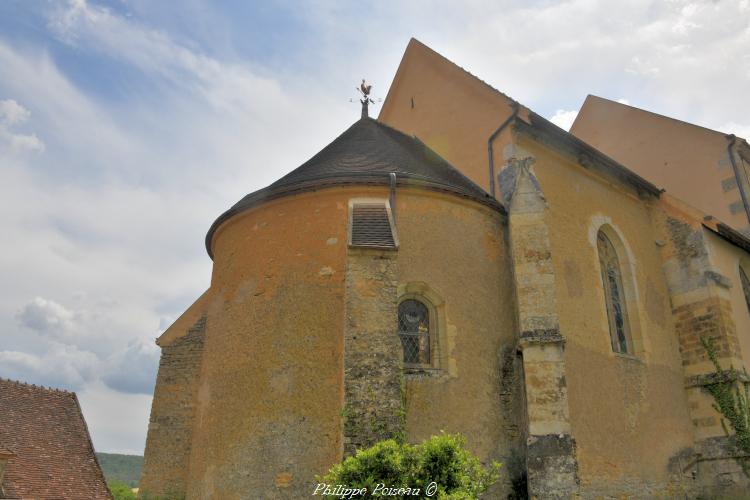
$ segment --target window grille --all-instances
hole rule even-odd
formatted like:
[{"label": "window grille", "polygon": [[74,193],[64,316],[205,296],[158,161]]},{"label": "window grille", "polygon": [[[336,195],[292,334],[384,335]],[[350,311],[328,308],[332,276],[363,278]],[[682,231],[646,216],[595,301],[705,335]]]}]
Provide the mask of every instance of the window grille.
[{"label": "window grille", "polygon": [[610,240],[603,232],[599,231],[597,239],[597,243],[602,279],[605,295],[605,300],[612,348],[615,353],[631,353],[629,328],[621,270],[618,257],[614,247]]},{"label": "window grille", "polygon": [[430,337],[429,310],[425,304],[415,299],[408,299],[400,303],[398,309],[398,333],[401,341],[403,352],[403,361],[405,365],[425,365],[430,364]]},{"label": "window grille", "polygon": [[739,268],[740,279],[748,311],[750,314],[750,280],[742,267]]}]

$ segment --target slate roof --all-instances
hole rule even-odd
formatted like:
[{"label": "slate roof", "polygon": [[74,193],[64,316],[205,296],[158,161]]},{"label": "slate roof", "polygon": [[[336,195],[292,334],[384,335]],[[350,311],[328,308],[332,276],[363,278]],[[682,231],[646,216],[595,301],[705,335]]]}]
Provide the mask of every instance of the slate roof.
[{"label": "slate roof", "polygon": [[211,256],[211,239],[219,225],[234,215],[262,202],[292,193],[334,185],[357,184],[389,185],[389,173],[396,173],[398,185],[417,185],[425,188],[438,190],[473,199],[503,212],[502,206],[480,187],[415,137],[409,136],[372,118],[366,117],[359,120],[327,146],[305,163],[269,186],[246,196],[218,218],[211,227],[206,237],[206,248]]},{"label": "slate roof", "polygon": [[2,483],[4,498],[65,499],[112,499],[103,474],[97,461],[87,428],[75,393],[30,385],[0,378],[0,448],[15,454],[7,463]]}]

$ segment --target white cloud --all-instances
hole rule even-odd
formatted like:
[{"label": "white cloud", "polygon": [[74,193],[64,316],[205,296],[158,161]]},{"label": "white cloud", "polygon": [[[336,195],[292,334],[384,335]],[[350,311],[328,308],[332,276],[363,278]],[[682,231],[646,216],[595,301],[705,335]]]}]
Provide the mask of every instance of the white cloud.
[{"label": "white cloud", "polygon": [[154,387],[160,354],[159,350],[155,344],[132,341],[125,350],[115,353],[106,360],[106,374],[101,378],[109,388],[126,393],[139,394],[152,394]]},{"label": "white cloud", "polygon": [[19,322],[24,326],[41,334],[53,336],[62,339],[66,339],[72,332],[74,328],[74,313],[56,302],[39,297],[36,297],[25,305],[19,312],[16,317]]},{"label": "white cloud", "polygon": [[15,126],[19,125],[29,120],[31,113],[25,108],[12,99],[0,100],[0,155],[4,149],[12,153],[27,151],[38,152],[43,152],[45,148],[44,143],[34,134],[28,134],[14,133],[11,129]]},{"label": "white cloud", "polygon": [[[0,288],[0,318],[6,324],[0,356],[0,375],[79,389],[84,412],[99,450],[141,452],[151,398],[135,392],[150,390],[158,353],[152,339],[208,286],[211,266],[201,243],[211,221],[242,195],[268,184],[318,151],[358,117],[358,109],[347,102],[362,75],[375,83],[375,91],[383,98],[410,36],[414,36],[567,130],[586,94],[623,96],[646,109],[748,137],[737,110],[750,108],[749,2],[659,2],[650,0],[610,3],[583,1],[491,4],[477,0],[439,4],[423,1],[371,4],[364,32],[357,4],[316,3],[295,5],[288,13],[303,29],[281,33],[292,38],[289,48],[273,43],[280,55],[274,66],[246,55],[235,41],[259,45],[251,30],[224,32],[231,22],[203,26],[202,46],[195,41],[198,32],[153,24],[147,10],[160,8],[153,2],[116,3],[141,10],[131,18],[95,4],[81,0],[55,4],[43,14],[50,30],[65,46],[66,58],[55,59],[52,40],[26,40],[16,46],[0,37],[0,162],[0,226],[8,243],[0,254],[0,282],[13,285]],[[98,60],[117,73],[136,74],[138,86],[124,80],[122,89],[101,91],[89,75]],[[222,17],[216,4],[189,2],[180,6],[207,14],[186,16],[194,23]],[[79,55],[85,55],[87,70],[68,63]],[[283,29],[294,24],[283,18]]]},{"label": "white cloud", "polygon": [[[0,316],[6,323],[0,355],[0,376],[85,392],[97,385],[106,394],[81,400],[97,447],[103,450],[125,449],[127,435],[137,434],[140,447],[145,436],[150,399],[141,395],[152,391],[159,354],[153,340],[164,327],[163,318],[178,316],[209,284],[211,262],[203,247],[204,234],[214,219],[244,194],[259,188],[302,163],[356,117],[342,98],[340,105],[328,107],[330,99],[305,92],[310,99],[305,110],[296,105],[298,92],[242,63],[221,61],[175,42],[168,35],[80,1],[64,8],[70,13],[53,29],[77,50],[100,53],[108,61],[132,66],[149,85],[149,94],[126,95],[126,105],[113,104],[74,83],[47,52],[28,46],[20,49],[0,39],[1,94],[14,97],[3,105],[3,119],[15,127],[31,124],[46,141],[46,155],[5,155],[0,186],[0,223],[5,238],[13,243],[0,252],[0,274],[3,283],[14,283],[14,287],[0,287]],[[118,420],[122,437],[85,406],[114,398],[119,395],[140,406],[135,413],[146,415],[143,421]],[[316,114],[315,127],[293,130],[302,113]],[[19,103],[32,103],[33,114]]]},{"label": "white cloud", "polygon": [[111,389],[99,383],[93,383],[88,385],[77,394],[82,410],[97,451],[142,455],[145,444],[146,435],[149,419],[152,397],[144,394],[124,394]]},{"label": "white cloud", "polygon": [[5,100],[0,100],[0,123],[8,126],[24,122],[29,119],[31,113],[25,108],[17,103],[15,100],[9,99]]},{"label": "white cloud", "polygon": [[570,111],[562,110],[557,110],[553,116],[549,118],[550,121],[559,127],[567,131],[569,130],[578,114],[577,110]]},{"label": "white cloud", "polygon": [[2,368],[2,376],[16,380],[27,381],[55,388],[65,387],[75,389],[81,388],[88,382],[93,381],[101,366],[101,361],[94,353],[84,350],[80,350],[76,347],[55,342],[48,342],[46,346],[48,350],[42,354],[34,354],[16,351],[0,351],[0,364]]}]

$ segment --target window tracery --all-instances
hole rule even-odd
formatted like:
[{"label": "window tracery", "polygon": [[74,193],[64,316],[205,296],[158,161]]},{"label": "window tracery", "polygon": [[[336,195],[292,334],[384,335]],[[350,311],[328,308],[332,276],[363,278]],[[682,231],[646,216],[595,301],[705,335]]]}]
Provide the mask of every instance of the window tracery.
[{"label": "window tracery", "polygon": [[626,304],[620,265],[617,253],[612,243],[605,233],[600,230],[597,236],[597,246],[599,257],[601,273],[605,296],[605,301],[612,347],[613,351],[619,353],[632,353]]},{"label": "window tracery", "polygon": [[415,299],[407,299],[400,303],[398,309],[398,333],[401,341],[403,352],[403,361],[405,365],[426,365],[430,364],[430,328],[429,308],[422,302]]}]

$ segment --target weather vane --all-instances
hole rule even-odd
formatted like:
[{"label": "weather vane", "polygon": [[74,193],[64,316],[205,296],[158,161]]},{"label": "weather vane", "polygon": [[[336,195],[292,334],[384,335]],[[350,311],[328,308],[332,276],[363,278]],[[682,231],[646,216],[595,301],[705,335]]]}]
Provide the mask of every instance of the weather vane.
[{"label": "weather vane", "polygon": [[[361,95],[360,103],[362,104],[362,112],[361,117],[365,118],[369,116],[368,112],[368,108],[369,104],[375,104],[376,101],[370,97],[370,93],[373,86],[370,83],[369,86],[363,78],[360,86],[356,89]],[[378,98],[378,102],[382,102],[382,98]],[[350,99],[350,102],[353,102],[353,99]]]}]

